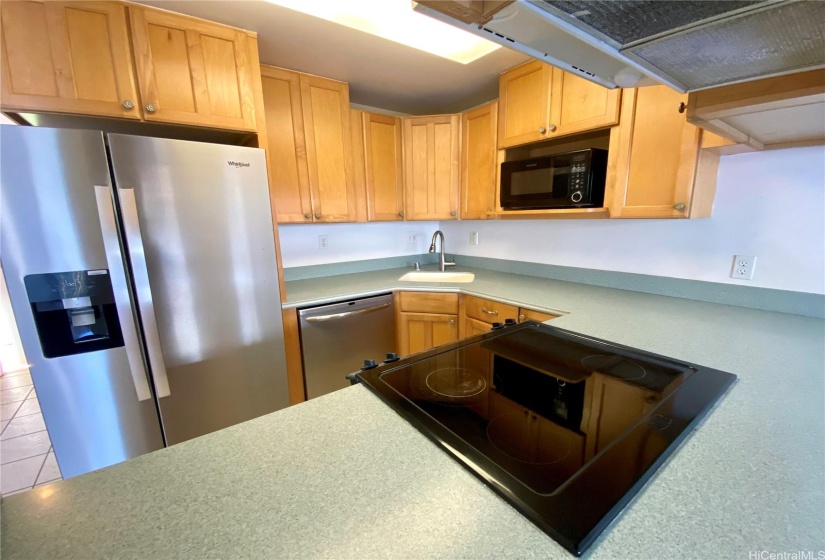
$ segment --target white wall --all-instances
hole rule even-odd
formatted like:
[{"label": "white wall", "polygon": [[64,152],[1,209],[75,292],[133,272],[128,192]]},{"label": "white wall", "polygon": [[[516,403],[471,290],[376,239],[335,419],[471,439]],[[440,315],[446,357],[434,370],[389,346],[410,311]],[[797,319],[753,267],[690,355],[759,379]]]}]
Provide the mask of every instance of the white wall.
[{"label": "white wall", "polygon": [[[292,267],[373,259],[406,255],[412,255],[427,252],[432,234],[438,229],[438,222],[388,222],[384,223],[350,224],[329,224],[285,225],[279,226],[279,230],[283,262],[284,267]],[[328,249],[319,251],[318,236],[326,235],[328,240]],[[413,244],[407,243],[408,233],[417,233],[417,241]]]},{"label": "white wall", "polygon": [[[448,252],[457,254],[727,283],[825,294],[825,147],[808,147],[722,157],[713,217],[699,220],[620,220],[482,221],[442,222],[441,229],[445,232]],[[734,254],[756,255],[758,259],[753,281],[733,280],[729,275]],[[479,231],[479,246],[469,246],[469,231]]]}]

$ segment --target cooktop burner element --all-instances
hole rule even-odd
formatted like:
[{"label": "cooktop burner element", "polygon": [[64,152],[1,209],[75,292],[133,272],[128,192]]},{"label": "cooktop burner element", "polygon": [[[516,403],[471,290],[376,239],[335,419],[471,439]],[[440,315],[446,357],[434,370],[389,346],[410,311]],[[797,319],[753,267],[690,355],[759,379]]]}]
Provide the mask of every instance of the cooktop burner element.
[{"label": "cooktop burner element", "polygon": [[573,554],[580,555],[623,509],[737,378],[733,375],[532,322],[526,322],[445,346],[356,374],[356,378]]}]

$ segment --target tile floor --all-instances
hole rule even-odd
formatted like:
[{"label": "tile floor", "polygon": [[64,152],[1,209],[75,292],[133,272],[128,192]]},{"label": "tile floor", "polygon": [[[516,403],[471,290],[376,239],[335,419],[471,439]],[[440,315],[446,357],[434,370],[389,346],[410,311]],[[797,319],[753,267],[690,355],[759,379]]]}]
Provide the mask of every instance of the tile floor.
[{"label": "tile floor", "polygon": [[62,479],[46,428],[29,372],[25,369],[13,372],[7,372],[0,380],[0,495],[5,496],[27,490],[37,485]]}]

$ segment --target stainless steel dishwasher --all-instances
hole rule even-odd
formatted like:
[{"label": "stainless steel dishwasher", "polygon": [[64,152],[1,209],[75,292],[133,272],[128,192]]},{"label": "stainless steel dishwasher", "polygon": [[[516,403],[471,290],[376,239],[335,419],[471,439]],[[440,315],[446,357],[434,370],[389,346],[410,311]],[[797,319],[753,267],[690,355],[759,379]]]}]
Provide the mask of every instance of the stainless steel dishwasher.
[{"label": "stainless steel dishwasher", "polygon": [[299,309],[301,343],[306,397],[311,399],[351,385],[344,375],[360,369],[365,359],[372,359],[380,363],[388,353],[395,352],[396,339],[395,319],[392,293]]}]

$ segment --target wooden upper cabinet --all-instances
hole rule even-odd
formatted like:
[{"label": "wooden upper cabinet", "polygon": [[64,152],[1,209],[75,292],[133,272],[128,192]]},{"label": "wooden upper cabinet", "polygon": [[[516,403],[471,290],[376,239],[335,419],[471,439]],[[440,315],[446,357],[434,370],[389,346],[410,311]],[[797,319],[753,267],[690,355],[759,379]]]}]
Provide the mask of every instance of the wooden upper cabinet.
[{"label": "wooden upper cabinet", "polygon": [[268,140],[268,149],[267,153],[271,195],[278,223],[302,223],[311,222],[313,218],[303,121],[299,74],[273,67],[261,66],[262,83]]},{"label": "wooden upper cabinet", "polygon": [[619,122],[621,93],[619,89],[611,90],[538,61],[532,61],[504,73],[500,76],[499,101],[499,123],[498,148],[506,148],[612,126]]},{"label": "wooden upper cabinet", "polygon": [[4,110],[79,113],[111,117],[139,119],[140,113],[129,44],[125,7],[117,2],[3,1],[0,5],[0,20],[2,27],[2,58],[3,74],[0,78],[0,104]]},{"label": "wooden upper cabinet", "polygon": [[364,139],[366,192],[368,221],[382,221],[403,220],[403,185],[402,132],[401,119],[394,117],[366,112],[362,116]]},{"label": "wooden upper cabinet", "polygon": [[620,110],[621,89],[609,89],[557,68],[553,68],[551,104],[551,124],[556,126],[554,136],[562,136],[612,126],[619,122]]},{"label": "wooden upper cabinet", "polygon": [[678,94],[664,85],[625,90],[622,106],[621,125],[610,132],[618,138],[611,138],[611,146],[617,146],[609,155],[608,174],[615,170],[615,182],[605,195],[605,204],[610,205],[611,217],[644,218],[710,217],[715,189],[719,155],[701,150],[701,129],[687,122],[684,112],[680,112],[681,104],[687,102],[687,94]]},{"label": "wooden upper cabinet", "polygon": [[356,222],[356,197],[353,164],[351,128],[348,84],[310,75],[300,74],[301,101],[314,220],[328,222]]},{"label": "wooden upper cabinet", "polygon": [[532,61],[504,73],[500,77],[499,89],[498,148],[504,148],[543,140],[548,137],[547,128],[550,123],[550,110],[553,67],[538,61]]},{"label": "wooden upper cabinet", "polygon": [[497,157],[496,142],[498,111],[498,102],[492,102],[461,115],[462,137],[460,205],[460,215],[462,219],[488,219],[488,213],[496,209],[497,178]]},{"label": "wooden upper cabinet", "polygon": [[439,115],[423,117],[410,117],[403,120],[405,206],[405,215],[408,220],[443,220],[456,219],[458,213],[460,141],[459,115]]},{"label": "wooden upper cabinet", "polygon": [[491,19],[494,14],[514,1],[515,0],[418,0],[417,3],[458,20],[464,23],[485,23]]},{"label": "wooden upper cabinet", "polygon": [[152,121],[248,131],[256,131],[252,82],[252,63],[249,58],[246,39],[248,33],[237,29],[164,11],[129,5],[137,74],[142,99],[144,119]]}]

